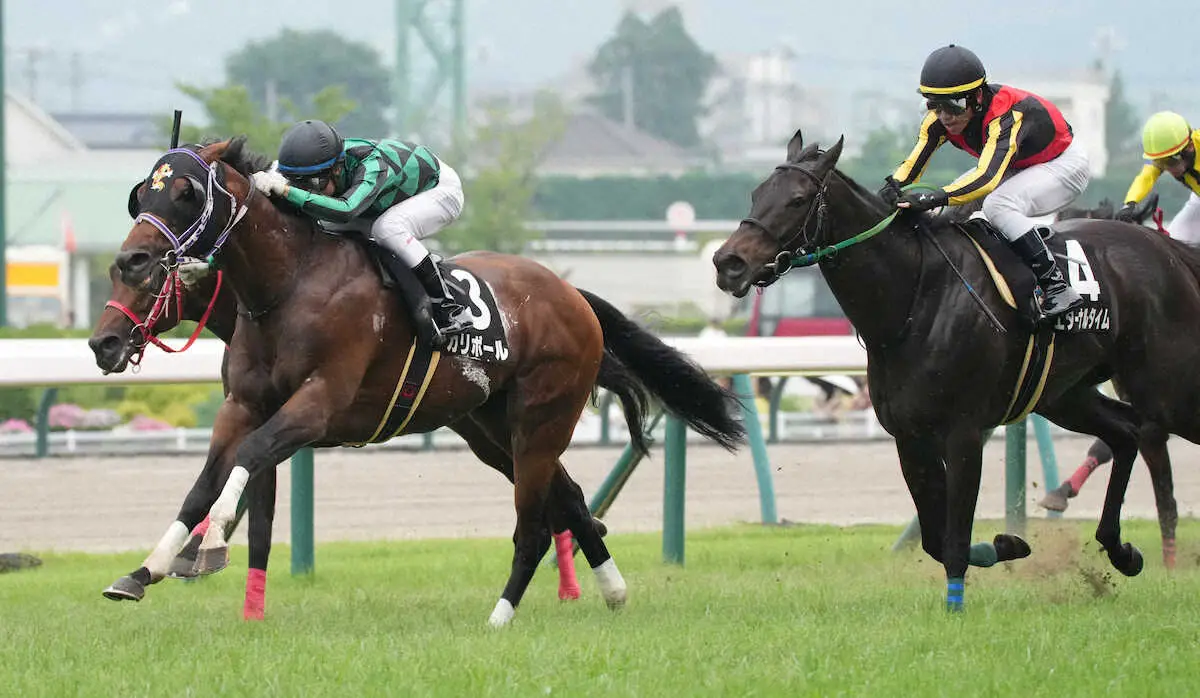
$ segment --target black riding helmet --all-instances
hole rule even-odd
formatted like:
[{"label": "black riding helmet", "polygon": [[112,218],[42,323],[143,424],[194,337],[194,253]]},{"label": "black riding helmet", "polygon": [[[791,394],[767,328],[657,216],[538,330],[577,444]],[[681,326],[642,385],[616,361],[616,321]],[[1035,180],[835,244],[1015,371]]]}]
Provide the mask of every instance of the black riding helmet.
[{"label": "black riding helmet", "polygon": [[305,120],[294,125],[284,134],[280,145],[278,171],[289,177],[306,177],[325,172],[331,168],[344,157],[343,146],[343,139],[330,124],[317,120]]},{"label": "black riding helmet", "polygon": [[971,50],[952,44],[935,50],[928,56],[921,71],[919,93],[931,101],[948,103],[962,100],[986,83],[986,71],[980,60]]}]

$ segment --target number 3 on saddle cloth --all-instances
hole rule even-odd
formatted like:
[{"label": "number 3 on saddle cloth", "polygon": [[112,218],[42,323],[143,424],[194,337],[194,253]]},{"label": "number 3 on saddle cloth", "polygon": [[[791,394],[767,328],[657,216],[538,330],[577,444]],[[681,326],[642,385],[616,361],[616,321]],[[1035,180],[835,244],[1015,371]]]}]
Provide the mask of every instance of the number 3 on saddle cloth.
[{"label": "number 3 on saddle cloth", "polygon": [[1000,232],[984,219],[976,217],[954,226],[972,241],[998,291],[1008,305],[1016,310],[1031,331],[1024,363],[1007,412],[1002,423],[1008,424],[1025,418],[1038,400],[1053,358],[1055,335],[1066,333],[1104,333],[1109,331],[1111,310],[1103,284],[1078,240],[1055,233],[1045,239],[1048,248],[1065,270],[1068,281],[1084,300],[1084,304],[1057,317],[1052,327],[1042,322],[1037,298],[1037,284],[1033,272],[1011,249]]},{"label": "number 3 on saddle cloth", "polygon": [[[501,314],[491,287],[467,268],[443,260],[436,260],[456,301],[465,308],[472,321],[470,326],[448,337],[442,351],[433,351],[427,337],[419,338],[408,348],[408,354],[389,404],[374,434],[366,442],[346,445],[359,446],[388,440],[399,434],[407,425],[420,403],[441,359],[450,356],[490,363],[501,363],[509,358],[510,348]],[[418,331],[428,323],[429,301],[426,292],[410,270],[385,249],[363,236],[354,235],[350,238],[365,245],[383,280],[385,288],[393,289],[403,297],[410,317]]]}]

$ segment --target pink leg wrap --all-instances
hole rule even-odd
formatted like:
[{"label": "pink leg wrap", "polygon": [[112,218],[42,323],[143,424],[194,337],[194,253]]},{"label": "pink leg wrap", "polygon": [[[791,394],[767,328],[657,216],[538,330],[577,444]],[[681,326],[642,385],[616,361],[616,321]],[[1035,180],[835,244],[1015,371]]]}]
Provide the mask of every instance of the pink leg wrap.
[{"label": "pink leg wrap", "polygon": [[1073,492],[1078,494],[1086,480],[1099,465],[1098,461],[1092,457],[1088,457],[1078,469],[1073,474],[1070,478],[1069,482]]},{"label": "pink leg wrap", "polygon": [[250,568],[248,572],[245,595],[244,610],[243,614],[244,620],[260,621],[264,619],[266,571]]},{"label": "pink leg wrap", "polygon": [[558,593],[560,600],[577,600],[580,596],[580,589],[576,573],[573,556],[573,541],[571,531],[565,531],[554,535],[557,565],[559,570],[560,581]]},{"label": "pink leg wrap", "polygon": [[206,516],[192,531],[192,535],[201,536],[205,535],[208,529],[210,523],[210,519]]}]

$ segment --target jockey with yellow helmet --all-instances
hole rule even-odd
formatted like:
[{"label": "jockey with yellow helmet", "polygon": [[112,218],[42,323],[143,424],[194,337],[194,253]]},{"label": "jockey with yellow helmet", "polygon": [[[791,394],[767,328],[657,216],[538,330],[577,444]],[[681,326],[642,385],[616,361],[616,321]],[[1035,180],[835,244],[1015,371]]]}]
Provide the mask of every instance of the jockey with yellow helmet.
[{"label": "jockey with yellow helmet", "polygon": [[[927,113],[921,124],[917,143],[909,156],[888,179],[879,195],[901,208],[925,210],[949,204],[958,205],[986,196],[982,214],[1006,237],[1013,250],[1032,269],[1043,292],[1042,311],[1046,317],[1056,316],[1083,303],[1081,296],[1067,282],[1043,240],[1044,228],[1035,218],[1053,213],[1071,203],[1086,187],[1090,178],[1088,158],[1083,146],[1074,142],[1072,129],[1058,108],[1046,98],[1008,86],[988,83],[983,64],[973,51],[951,44],[930,53],[922,69],[919,92],[926,100]],[[948,185],[934,191],[900,191],[901,187],[919,180],[936,148],[947,142],[979,159],[978,166]]]},{"label": "jockey with yellow helmet", "polygon": [[1149,194],[1161,174],[1165,171],[1192,191],[1186,203],[1170,224],[1169,230],[1171,237],[1194,244],[1200,244],[1200,174],[1197,168],[1196,154],[1200,144],[1200,130],[1192,130],[1182,115],[1169,111],[1163,111],[1150,116],[1143,129],[1143,147],[1146,163],[1131,185],[1125,197],[1125,206],[1115,215],[1119,220],[1133,221],[1135,206]]}]

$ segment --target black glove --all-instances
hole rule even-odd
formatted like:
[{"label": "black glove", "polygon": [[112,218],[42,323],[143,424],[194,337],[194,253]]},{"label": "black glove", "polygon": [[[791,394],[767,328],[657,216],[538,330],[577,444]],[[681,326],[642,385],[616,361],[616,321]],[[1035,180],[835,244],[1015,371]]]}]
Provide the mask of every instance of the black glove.
[{"label": "black glove", "polygon": [[1122,208],[1118,210],[1114,217],[1116,220],[1126,222],[1134,222],[1136,215],[1135,210],[1136,206],[1136,202],[1127,202]]},{"label": "black glove", "polygon": [[926,211],[941,206],[945,206],[948,202],[948,194],[943,190],[930,191],[924,190],[911,190],[904,193],[899,199],[898,204],[908,204],[907,209],[917,211]]},{"label": "black glove", "polygon": [[889,207],[894,206],[903,194],[900,184],[890,175],[885,178],[885,183],[882,188],[878,191],[878,195]]}]

